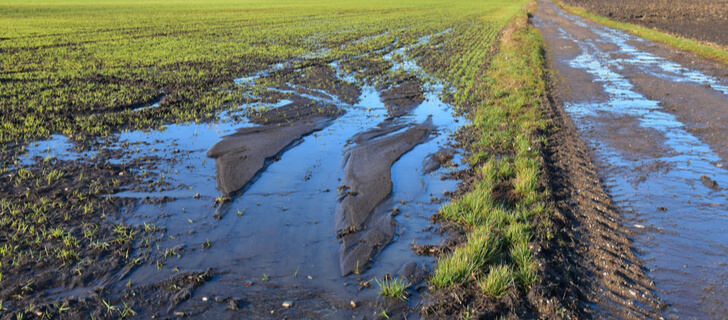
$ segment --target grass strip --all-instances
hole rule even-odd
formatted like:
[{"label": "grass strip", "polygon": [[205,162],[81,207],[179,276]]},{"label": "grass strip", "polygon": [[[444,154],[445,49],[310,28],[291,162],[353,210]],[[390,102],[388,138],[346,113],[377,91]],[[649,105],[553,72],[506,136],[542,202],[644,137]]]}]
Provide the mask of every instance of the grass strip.
[{"label": "grass strip", "polygon": [[611,28],[625,31],[637,36],[662,43],[681,50],[688,51],[703,57],[717,61],[724,64],[728,64],[728,47],[718,45],[713,43],[696,40],[670,34],[656,30],[628,23],[619,22],[600,16],[590,13],[584,9],[567,5],[557,0],[553,0],[556,5],[570,13],[584,17]]},{"label": "grass strip", "polygon": [[434,288],[446,290],[457,286],[468,287],[476,283],[485,298],[499,298],[509,290],[528,291],[538,278],[538,268],[529,243],[548,234],[543,227],[548,221],[547,189],[542,186],[543,171],[541,150],[545,145],[545,132],[547,121],[542,113],[541,103],[546,90],[543,40],[540,34],[528,21],[528,13],[535,9],[535,2],[531,1],[516,13],[501,32],[498,50],[488,63],[473,73],[478,75],[468,101],[478,101],[469,109],[473,124],[465,130],[471,130],[476,138],[469,148],[472,154],[468,161],[474,168],[476,179],[471,190],[442,208],[439,213],[441,217],[467,229],[467,242],[454,249],[452,254],[441,257],[430,281]]}]

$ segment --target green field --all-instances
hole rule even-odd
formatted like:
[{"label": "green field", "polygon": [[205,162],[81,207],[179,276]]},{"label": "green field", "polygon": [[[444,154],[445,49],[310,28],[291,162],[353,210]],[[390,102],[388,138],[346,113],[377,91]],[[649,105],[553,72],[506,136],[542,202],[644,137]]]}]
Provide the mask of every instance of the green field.
[{"label": "green field", "polygon": [[[466,71],[477,69],[499,29],[525,1],[461,1],[445,4],[438,1],[381,1],[363,2],[322,1],[318,2],[286,1],[272,3],[261,1],[83,1],[72,2],[4,1],[0,6],[0,59],[2,127],[0,142],[32,141],[56,132],[77,136],[79,141],[88,135],[104,135],[124,127],[138,128],[158,125],[164,121],[192,121],[210,119],[213,112],[239,102],[245,89],[234,85],[232,79],[252,74],[275,62],[297,60],[304,64],[311,60],[304,57],[328,60],[350,57],[382,48],[398,38],[398,45],[407,45],[422,36],[453,28],[447,44],[461,49],[446,57],[444,73],[464,87],[473,76]],[[130,111],[164,96],[159,109],[143,112]],[[479,50],[462,51],[469,47]]]},{"label": "green field", "polygon": [[[432,36],[429,42],[406,51],[432,79],[445,83],[442,95],[473,122],[461,134],[475,181],[456,200],[443,206],[439,216],[445,224],[454,224],[467,239],[439,258],[439,265],[427,282],[431,291],[461,293],[476,306],[490,306],[508,293],[525,298],[540,276],[530,243],[549,239],[547,190],[543,189],[541,156],[547,124],[539,107],[545,91],[541,38],[527,21],[527,0],[389,1],[108,1],[9,1],[0,2],[0,136],[2,172],[14,171],[1,178],[18,190],[27,186],[24,197],[13,195],[0,202],[0,230],[9,235],[0,239],[0,282],[18,281],[35,263],[53,265],[63,270],[79,270],[82,262],[115,258],[122,268],[135,248],[155,231],[101,221],[87,214],[112,209],[104,193],[132,181],[89,181],[65,168],[13,168],[29,143],[60,133],[82,144],[126,130],[160,129],[173,123],[214,121],[219,111],[238,108],[252,96],[266,96],[265,85],[279,85],[289,80],[272,75],[256,85],[236,84],[234,80],[255,75],[278,63],[287,62],[300,69],[335,60],[361,84],[397,80],[399,75],[385,69],[375,75],[359,67],[389,64],[381,58],[392,50],[415,44],[421,37]],[[104,313],[104,298],[94,308],[85,303],[73,306],[82,313],[126,318],[126,299],[108,298],[119,307]],[[40,183],[56,179],[90,186],[73,191],[73,205],[66,205],[64,191],[50,191]],[[379,282],[382,296],[405,300],[406,285],[396,280]],[[480,311],[463,308],[449,314],[457,303],[445,301],[430,311],[445,318],[449,315],[465,318]],[[13,310],[14,314],[34,315],[32,306]],[[102,226],[90,237],[86,237],[89,224]],[[62,248],[49,255],[36,254],[49,247]],[[50,316],[62,316],[62,311],[48,307]],[[330,88],[330,83],[313,84],[314,88]],[[500,314],[514,314],[508,310],[494,309]]]}]

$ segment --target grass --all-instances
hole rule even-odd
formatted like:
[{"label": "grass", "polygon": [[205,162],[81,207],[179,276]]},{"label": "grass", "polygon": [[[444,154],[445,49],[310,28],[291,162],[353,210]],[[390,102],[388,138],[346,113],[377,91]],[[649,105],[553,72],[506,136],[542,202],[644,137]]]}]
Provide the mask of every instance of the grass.
[{"label": "grass", "polygon": [[700,56],[720,62],[724,64],[728,64],[728,47],[706,42],[670,34],[656,30],[632,24],[619,22],[600,16],[590,13],[586,10],[580,8],[567,5],[557,0],[554,0],[556,4],[568,12],[574,14],[593,20],[608,27],[625,31],[640,37],[666,44],[675,48],[691,52]]},{"label": "grass", "polygon": [[379,279],[375,279],[375,281],[379,287],[379,296],[395,299],[402,300],[407,300],[407,294],[406,290],[411,286],[407,281],[400,278],[396,278],[392,279],[385,279],[381,281]]},{"label": "grass", "polygon": [[[470,164],[474,167],[476,178],[470,191],[440,209],[440,217],[463,227],[467,232],[467,241],[453,250],[452,254],[441,257],[430,281],[434,288],[446,290],[455,286],[468,287],[475,283],[485,297],[497,299],[510,290],[528,291],[538,278],[538,268],[530,246],[531,242],[549,233],[539,231],[548,228],[548,224],[542,225],[549,213],[547,198],[548,192],[539,181],[543,173],[540,151],[544,146],[547,121],[542,114],[541,103],[546,90],[542,38],[535,28],[527,22],[527,12],[534,9],[534,1],[515,14],[502,31],[500,40],[487,59],[458,68],[444,68],[449,72],[473,75],[473,79],[466,84],[460,83],[453,88],[455,92],[470,92],[466,97],[454,95],[455,101],[474,122],[465,132],[472,137]],[[460,49],[466,51],[484,49],[474,46]]]},{"label": "grass", "polygon": [[[213,118],[216,111],[234,106],[259,88],[236,85],[234,79],[252,75],[274,63],[292,61],[304,66],[312,61],[349,58],[383,48],[395,42],[399,46],[411,44],[420,37],[450,28],[463,28],[465,22],[487,18],[498,23],[488,24],[481,30],[472,29],[467,36],[475,36],[487,43],[493,39],[503,23],[519,6],[514,3],[498,0],[483,1],[461,0],[445,5],[435,0],[314,1],[284,0],[273,3],[259,0],[229,1],[186,0],[173,2],[132,0],[121,2],[111,0],[93,1],[89,0],[48,2],[43,0],[9,0],[0,4],[0,143],[19,148],[23,144],[58,132],[80,141],[126,129],[161,128],[168,122],[201,121]],[[466,79],[473,74],[463,74],[450,80]],[[157,102],[159,107],[141,109]],[[7,150],[5,156],[19,150]],[[467,63],[477,60],[474,55]]]},{"label": "grass", "polygon": [[491,297],[498,298],[505,294],[508,288],[512,286],[514,281],[513,272],[509,266],[505,265],[500,265],[491,267],[488,273],[478,284],[482,292],[486,295]]}]

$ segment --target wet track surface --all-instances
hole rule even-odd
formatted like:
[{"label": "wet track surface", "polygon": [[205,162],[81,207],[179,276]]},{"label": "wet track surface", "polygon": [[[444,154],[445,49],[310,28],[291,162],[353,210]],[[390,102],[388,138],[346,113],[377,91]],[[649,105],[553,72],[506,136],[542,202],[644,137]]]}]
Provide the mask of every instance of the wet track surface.
[{"label": "wet track surface", "polygon": [[[565,109],[592,151],[607,190],[634,235],[635,246],[649,271],[648,275],[654,280],[657,293],[669,306],[664,316],[691,319],[720,318],[728,313],[728,201],[728,175],[724,143],[720,141],[726,135],[721,119],[728,111],[728,82],[724,70],[689,58],[676,59],[674,54],[643,39],[601,26],[561,11],[548,1],[541,1],[534,22],[546,39],[562,90],[559,95]],[[604,309],[602,316],[608,317],[609,311]]]}]

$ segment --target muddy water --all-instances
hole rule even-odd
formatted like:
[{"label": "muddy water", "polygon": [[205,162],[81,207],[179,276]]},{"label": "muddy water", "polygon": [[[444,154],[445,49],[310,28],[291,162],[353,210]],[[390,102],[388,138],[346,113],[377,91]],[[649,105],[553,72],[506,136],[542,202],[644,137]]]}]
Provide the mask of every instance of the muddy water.
[{"label": "muddy water", "polygon": [[640,49],[646,40],[588,22],[564,13],[550,3],[542,2],[548,8],[534,21],[545,35],[569,92],[564,95],[564,107],[593,150],[609,193],[633,230],[639,252],[656,284],[659,295],[670,305],[667,316],[692,319],[721,318],[728,314],[728,218],[728,172],[725,168],[726,164],[718,154],[723,151],[695,136],[681,120],[668,110],[664,101],[650,91],[649,82],[667,82],[692,87],[693,96],[706,95],[728,107],[728,81],[710,76],[694,69]]},{"label": "muddy water", "polygon": [[[441,244],[442,236],[428,219],[438,210],[446,192],[456,189],[457,181],[440,179],[453,168],[442,168],[426,173],[422,169],[427,157],[448,145],[449,136],[466,121],[454,116],[451,107],[439,99],[440,85],[428,86],[423,94],[426,100],[404,115],[391,118],[376,89],[363,84],[358,104],[349,105],[323,90],[307,90],[310,94],[273,88],[268,89],[335,105],[346,112],[304,134],[267,159],[261,169],[237,191],[221,193],[220,168],[207,153],[213,145],[226,142],[225,137],[256,126],[244,118],[246,106],[223,113],[215,123],[170,125],[162,131],[120,133],[108,150],[127,150],[122,158],[108,160],[117,163],[144,156],[159,157],[163,161],[134,169],[136,175],[151,171],[161,174],[168,187],[152,193],[128,191],[109,196],[136,198],[138,202],[110,219],[132,225],[152,224],[165,230],[163,237],[148,254],[152,260],[127,274],[121,271],[115,277],[93,284],[122,286],[129,281],[134,284],[155,283],[181,272],[215,270],[214,279],[195,291],[190,299],[179,304],[160,307],[163,312],[183,311],[193,315],[206,312],[226,317],[225,304],[214,304],[215,297],[222,299],[235,298],[244,301],[243,315],[258,318],[301,317],[334,319],[370,317],[377,311],[378,291],[373,281],[371,289],[360,286],[387,274],[396,275],[406,264],[426,272],[433,269],[435,258],[416,256],[410,248],[412,244]],[[364,265],[349,276],[342,276],[340,256],[342,241],[337,238],[336,212],[341,206],[341,187],[344,183],[346,158],[357,145],[355,138],[363,133],[384,128],[402,128],[377,139],[382,139],[402,133],[404,129],[428,122],[427,136],[402,152],[391,167],[391,191],[375,208],[390,215],[395,227],[393,235],[382,244],[371,258],[369,270]],[[55,136],[50,140],[29,146],[29,157],[50,156],[66,159],[91,158],[99,152],[76,153],[65,137]],[[415,307],[425,283],[411,274],[399,272],[402,277],[410,276],[412,284],[409,305]],[[257,78],[287,68],[283,63],[253,76],[236,80],[239,85],[254,85]],[[393,66],[415,73],[422,72],[412,61]],[[291,102],[283,99],[271,104],[257,103],[273,110]],[[81,295],[94,288],[77,288],[66,295]],[[230,201],[220,204],[214,200],[229,193]],[[350,75],[342,74],[335,61],[339,79],[352,80]],[[295,307],[288,309],[281,307],[282,301],[293,301]],[[176,254],[162,259],[163,252],[173,248]],[[461,163],[461,157],[456,155],[452,163]],[[351,300],[358,305],[352,309]],[[146,253],[140,250],[134,255]]]}]

